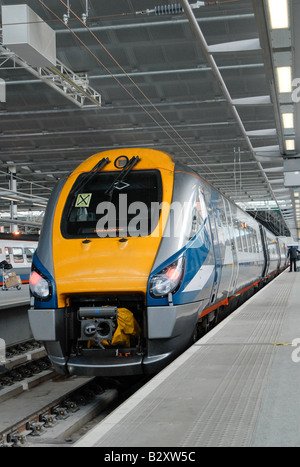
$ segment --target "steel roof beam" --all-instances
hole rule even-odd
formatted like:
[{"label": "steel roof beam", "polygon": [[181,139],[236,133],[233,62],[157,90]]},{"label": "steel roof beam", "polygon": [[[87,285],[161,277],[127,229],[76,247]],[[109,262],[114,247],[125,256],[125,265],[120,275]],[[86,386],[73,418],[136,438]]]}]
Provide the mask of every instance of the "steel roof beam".
[{"label": "steel roof beam", "polygon": [[[92,106],[101,107],[101,95],[96,91],[90,87],[87,75],[79,75],[75,73],[57,59],[56,62],[56,66],[42,67],[33,67],[20,57],[15,54],[12,55],[10,51],[2,45],[0,47],[0,52],[5,55],[33,75],[38,78],[38,81],[30,80],[34,82],[43,82],[58,92],[73,103],[80,107]],[[25,80],[20,82],[25,85],[26,81]]]},{"label": "steel roof beam", "polygon": [[233,104],[231,96],[225,83],[218,67],[213,57],[209,51],[208,45],[196,18],[189,4],[188,0],[179,0],[184,9],[186,15],[195,34],[196,38],[200,45],[203,53],[212,71],[223,94],[226,99],[231,110],[247,145],[249,150],[253,157],[257,162],[258,167],[264,178],[269,190],[271,196],[277,204],[279,211],[281,211],[281,209],[277,202],[276,197],[267,177],[260,162],[256,159],[256,155],[239,114],[234,104]]}]

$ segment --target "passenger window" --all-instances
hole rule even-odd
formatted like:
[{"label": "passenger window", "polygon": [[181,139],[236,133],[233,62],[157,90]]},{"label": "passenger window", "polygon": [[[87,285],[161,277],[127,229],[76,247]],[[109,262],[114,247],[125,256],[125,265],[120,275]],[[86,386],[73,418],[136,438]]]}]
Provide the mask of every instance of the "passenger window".
[{"label": "passenger window", "polygon": [[240,233],[238,222],[239,221],[235,221],[234,228],[236,239],[238,251],[242,252],[242,245]]},{"label": "passenger window", "polygon": [[243,251],[246,252],[248,251],[247,241],[246,237],[246,233],[243,227],[241,230],[242,243],[243,247]]},{"label": "passenger window", "polygon": [[27,262],[30,262],[31,263],[33,259],[33,255],[35,250],[33,249],[35,248],[25,248],[25,253]]},{"label": "passenger window", "polygon": [[5,254],[6,260],[9,264],[10,262],[10,252],[11,252],[9,247],[5,247]]},{"label": "passenger window", "polygon": [[255,238],[256,252],[259,253],[260,252],[259,247],[258,239],[257,234],[255,231]]},{"label": "passenger window", "polygon": [[198,232],[207,216],[206,206],[205,203],[203,195],[199,187],[198,186],[198,190],[196,190],[196,195],[194,199],[194,204],[192,208],[192,211],[191,216],[192,214],[191,230],[188,238],[190,239]]},{"label": "passenger window", "polygon": [[13,259],[15,263],[23,263],[24,261],[23,253],[23,249],[21,248],[12,248],[13,252]]},{"label": "passenger window", "polygon": [[247,233],[248,241],[248,245],[249,251],[251,254],[253,250],[252,249],[252,229],[249,228],[249,231]]},{"label": "passenger window", "polygon": [[252,236],[253,248],[253,252],[256,253],[257,251],[256,235],[255,231],[253,230]]}]

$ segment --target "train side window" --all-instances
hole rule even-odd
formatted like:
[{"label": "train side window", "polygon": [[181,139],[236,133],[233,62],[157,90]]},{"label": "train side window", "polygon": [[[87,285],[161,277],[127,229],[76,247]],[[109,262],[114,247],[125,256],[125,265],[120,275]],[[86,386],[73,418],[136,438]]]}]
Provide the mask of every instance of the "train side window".
[{"label": "train side window", "polygon": [[252,230],[253,229],[249,228],[247,233],[248,243],[248,249],[251,254],[253,251],[253,246],[252,237],[253,233],[252,235]]},{"label": "train side window", "polygon": [[252,236],[253,252],[256,253],[257,251],[256,235],[256,233],[254,229],[253,228],[252,232]]},{"label": "train side window", "polygon": [[0,248],[0,254],[2,254],[2,248]]},{"label": "train side window", "polygon": [[257,249],[257,253],[260,253],[261,249],[261,243],[258,242],[258,237],[256,231],[255,233],[255,237]]},{"label": "train side window", "polygon": [[10,263],[10,255],[11,251],[9,250],[12,250],[8,247],[5,247],[5,258],[8,263]]},{"label": "train side window", "polygon": [[200,229],[204,221],[204,220],[207,216],[205,201],[202,193],[200,187],[197,187],[196,191],[195,192],[195,197],[192,208],[191,215],[191,229],[188,236],[188,239],[191,239]]},{"label": "train side window", "polygon": [[222,226],[223,226],[227,225],[227,220],[225,212],[222,210],[221,211],[221,218]]},{"label": "train side window", "polygon": [[256,252],[259,253],[260,251],[260,249],[258,241],[257,232],[255,232],[255,238]]},{"label": "train side window", "polygon": [[251,235],[252,247],[252,252],[255,253],[257,252],[255,237],[255,231],[252,227],[251,231]]},{"label": "train side window", "polygon": [[247,241],[246,239],[246,235],[245,235],[246,233],[244,228],[242,228],[240,232],[241,232],[242,242],[243,247],[243,251],[246,252],[248,251]]},{"label": "train side window", "polygon": [[241,252],[242,250],[242,245],[241,236],[238,224],[235,222],[234,228],[236,239],[238,250],[239,251]]},{"label": "train side window", "polygon": [[255,230],[254,237],[256,249],[256,252],[259,253],[260,251],[259,243],[258,240],[257,233]]},{"label": "train side window", "polygon": [[32,263],[34,252],[35,251],[34,248],[25,248],[25,254],[27,262]]},{"label": "train side window", "polygon": [[222,226],[221,221],[221,213],[219,208],[216,209],[216,213],[217,223],[220,228]]},{"label": "train side window", "polygon": [[24,262],[23,249],[18,247],[16,248],[12,248],[13,255],[13,259],[15,263],[22,263]]}]

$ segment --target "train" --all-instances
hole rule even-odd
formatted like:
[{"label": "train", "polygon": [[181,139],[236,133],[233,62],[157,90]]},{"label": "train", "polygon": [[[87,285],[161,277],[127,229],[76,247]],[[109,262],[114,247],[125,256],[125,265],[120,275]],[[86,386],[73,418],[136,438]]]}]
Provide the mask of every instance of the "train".
[{"label": "train", "polygon": [[68,177],[59,181],[53,191],[49,200],[37,249],[33,258],[30,280],[31,307],[28,311],[31,328],[35,339],[42,342],[56,371],[64,375],[109,376],[150,375],[158,372],[194,342],[224,315],[285,269],[287,265],[287,246],[285,240],[276,236],[203,179],[189,167],[175,160],[166,152],[145,148],[123,148],[101,152],[90,157],[79,165]]},{"label": "train", "polygon": [[[8,234],[0,233],[0,265],[8,264],[20,277],[22,284],[28,284],[31,271],[32,261],[38,242],[38,235],[23,235],[17,236],[13,234]],[[0,266],[0,287],[3,287],[3,279],[2,274],[3,270]]]}]

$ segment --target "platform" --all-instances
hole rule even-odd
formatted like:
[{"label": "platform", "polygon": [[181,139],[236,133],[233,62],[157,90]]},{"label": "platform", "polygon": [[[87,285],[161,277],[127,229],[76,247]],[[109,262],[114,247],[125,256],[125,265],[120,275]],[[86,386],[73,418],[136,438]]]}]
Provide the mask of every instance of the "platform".
[{"label": "platform", "polygon": [[27,284],[23,284],[20,290],[15,289],[17,288],[11,288],[7,290],[2,290],[2,288],[0,288],[0,310],[9,308],[14,307],[17,305],[29,305],[30,301],[29,289],[29,285]]},{"label": "platform", "polygon": [[189,349],[98,425],[77,442],[74,446],[133,447],[167,447],[244,446],[300,446],[300,273],[291,273],[287,270],[269,284]]},{"label": "platform", "polygon": [[30,306],[30,302],[29,285],[23,284],[21,290],[14,288],[12,288],[5,290],[0,289],[0,338],[5,340],[6,346],[12,346],[32,339],[33,337],[29,324],[28,315],[28,310]]}]

